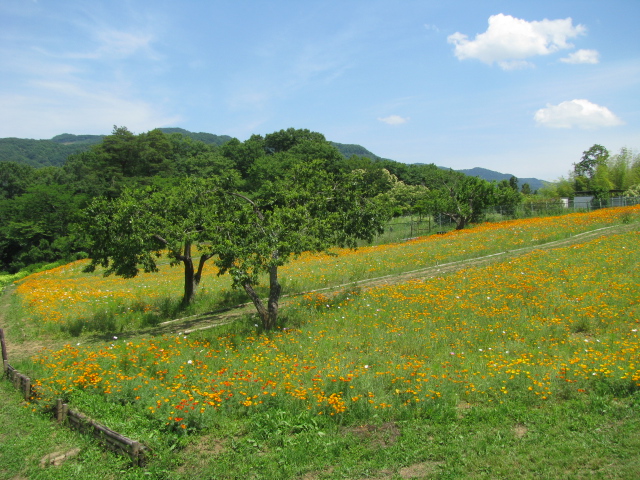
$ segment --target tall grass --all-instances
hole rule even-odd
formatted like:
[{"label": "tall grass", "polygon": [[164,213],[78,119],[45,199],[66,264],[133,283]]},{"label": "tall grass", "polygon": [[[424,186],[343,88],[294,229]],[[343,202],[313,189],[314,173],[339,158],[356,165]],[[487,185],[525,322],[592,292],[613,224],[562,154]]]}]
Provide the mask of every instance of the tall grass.
[{"label": "tall grass", "polygon": [[[196,303],[184,311],[179,308],[177,300],[181,297],[183,274],[181,268],[162,265],[159,273],[141,274],[133,279],[105,277],[98,271],[92,274],[81,273],[86,261],[82,260],[32,275],[18,282],[18,293],[30,318],[50,333],[61,331],[66,335],[78,336],[84,332],[119,333],[153,325],[163,320],[211,310],[248,300],[244,294],[232,291],[228,275],[218,276],[215,267],[210,263],[206,269]],[[471,229],[439,235],[415,238],[401,243],[363,247],[356,250],[336,249],[333,255],[321,254],[304,254],[280,269],[280,278],[286,294],[305,292],[325,287],[352,283],[385,275],[400,273],[449,262],[463,260],[553,241],[596,229],[640,219],[640,207],[623,207],[554,217],[528,219],[482,224]]]},{"label": "tall grass", "polygon": [[248,413],[273,410],[333,417],[340,423],[356,423],[376,415],[381,418],[408,418],[426,415],[439,405],[464,401],[473,404],[500,403],[513,400],[533,406],[557,398],[573,398],[594,390],[624,395],[640,390],[640,371],[637,366],[640,320],[637,297],[640,274],[634,266],[640,262],[639,233],[632,232],[548,252],[535,252],[513,261],[482,268],[472,268],[449,276],[377,288],[365,292],[351,291],[336,299],[315,295],[306,296],[288,314],[303,319],[298,327],[266,334],[247,322],[233,326],[225,335],[199,334],[128,341],[115,339],[100,348],[73,345],[36,357],[33,371],[41,397],[49,400],[60,395],[81,404],[95,397],[121,404],[167,429],[197,430],[213,424],[218,415],[242,416]]},{"label": "tall grass", "polygon": [[[33,378],[41,402],[31,408],[44,408],[59,397],[114,429],[151,447],[164,466],[178,449],[186,470],[160,473],[156,463],[153,478],[371,478],[410,478],[404,469],[410,465],[426,478],[528,478],[599,477],[635,478],[640,424],[635,413],[640,402],[640,305],[637,300],[640,281],[640,234],[637,229],[552,250],[538,250],[504,262],[367,290],[352,285],[336,295],[309,292],[285,308],[286,325],[274,332],[263,332],[249,317],[218,329],[167,336],[114,334],[105,342],[87,344],[81,334],[62,348],[48,350],[15,365]],[[283,270],[292,291],[410,270],[438,259],[443,262],[531,245],[637,219],[638,209],[618,209],[582,215],[511,222],[381,247],[339,252],[337,257],[306,254]],[[130,281],[79,274],[79,263],[25,280],[18,289],[26,308],[39,312],[41,321],[58,329],[66,318],[94,318],[95,324],[128,321],[156,310],[176,315],[170,295],[181,277],[169,270]],[[239,301],[229,290],[202,285],[217,304]],[[61,302],[39,291],[45,284],[63,294]],[[119,301],[121,306],[102,316],[101,309]]]}]

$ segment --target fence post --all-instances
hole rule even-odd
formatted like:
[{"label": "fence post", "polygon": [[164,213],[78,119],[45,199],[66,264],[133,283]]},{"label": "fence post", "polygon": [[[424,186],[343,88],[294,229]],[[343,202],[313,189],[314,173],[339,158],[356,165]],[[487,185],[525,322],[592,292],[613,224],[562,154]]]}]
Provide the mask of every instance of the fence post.
[{"label": "fence post", "polygon": [[3,366],[3,371],[6,371],[8,363],[4,333],[4,329],[0,328],[0,339],[2,356]]},{"label": "fence post", "polygon": [[56,419],[59,424],[61,422],[62,406],[62,399],[58,398],[56,401]]},{"label": "fence post", "polygon": [[130,457],[134,464],[138,464],[139,466],[140,460],[140,454],[141,446],[139,442],[137,441],[133,441],[130,448]]},{"label": "fence post", "polygon": [[29,377],[25,377],[24,382],[24,397],[26,401],[30,401],[29,400],[31,396],[31,381]]}]

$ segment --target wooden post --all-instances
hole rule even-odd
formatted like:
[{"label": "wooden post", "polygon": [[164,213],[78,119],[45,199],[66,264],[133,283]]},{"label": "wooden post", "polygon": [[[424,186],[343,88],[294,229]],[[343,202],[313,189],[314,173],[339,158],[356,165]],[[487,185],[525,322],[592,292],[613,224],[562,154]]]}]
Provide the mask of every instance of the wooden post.
[{"label": "wooden post", "polygon": [[56,419],[59,424],[63,421],[63,403],[62,399],[58,398],[56,401]]},{"label": "wooden post", "polygon": [[136,441],[133,441],[130,448],[130,457],[133,463],[139,465],[139,459],[141,447],[140,443]]},{"label": "wooden post", "polygon": [[6,366],[8,362],[8,361],[5,342],[4,331],[1,327],[0,329],[0,340],[2,356],[3,366],[5,372],[6,370]]},{"label": "wooden post", "polygon": [[29,377],[25,377],[24,380],[24,397],[26,401],[30,401],[29,400],[31,396],[31,381]]}]

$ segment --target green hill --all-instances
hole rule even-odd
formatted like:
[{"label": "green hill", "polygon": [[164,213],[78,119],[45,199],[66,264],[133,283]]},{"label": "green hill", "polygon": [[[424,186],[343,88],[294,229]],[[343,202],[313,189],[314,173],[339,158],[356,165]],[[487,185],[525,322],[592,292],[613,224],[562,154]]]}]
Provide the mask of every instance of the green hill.
[{"label": "green hill", "polygon": [[[66,133],[55,136],[49,140],[41,140],[10,138],[0,138],[0,161],[8,161],[27,164],[37,168],[48,166],[60,166],[64,164],[69,155],[88,150],[93,145],[101,142],[105,135],[77,135]],[[221,145],[233,138],[226,135],[218,135],[202,132],[193,132],[180,128],[160,128],[161,131],[167,134],[179,133],[183,135],[210,145]],[[360,145],[331,142],[346,158],[355,155],[377,160],[389,160],[378,156]],[[512,175],[481,168],[460,171],[471,176],[476,176],[489,181],[509,180]],[[535,178],[523,178],[518,180],[521,187],[526,182],[535,191],[544,185],[543,181]]]},{"label": "green hill", "polygon": [[[470,176],[476,176],[489,181],[495,181],[508,180],[514,175],[501,173],[483,168],[476,167],[471,169],[458,170],[461,172]],[[532,191],[536,191],[544,186],[544,181],[536,178],[518,178],[518,184],[520,187],[526,183],[530,186]]]},{"label": "green hill", "polygon": [[[7,161],[30,165],[37,168],[49,166],[62,166],[70,155],[88,150],[92,145],[100,143],[105,135],[77,135],[65,133],[49,139],[40,140],[13,138],[0,138],[0,161]],[[178,128],[159,128],[166,134],[177,133],[207,144],[221,145],[232,138],[225,135],[221,136],[202,132],[197,133]]]}]

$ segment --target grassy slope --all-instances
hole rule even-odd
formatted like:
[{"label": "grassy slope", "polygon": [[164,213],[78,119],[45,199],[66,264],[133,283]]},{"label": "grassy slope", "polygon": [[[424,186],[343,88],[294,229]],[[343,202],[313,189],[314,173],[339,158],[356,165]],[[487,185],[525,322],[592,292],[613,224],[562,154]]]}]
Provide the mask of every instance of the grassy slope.
[{"label": "grassy slope", "polygon": [[[0,478],[172,478],[302,478],[308,480],[327,478],[525,478],[610,478],[635,479],[640,469],[640,423],[638,394],[615,398],[611,394],[594,392],[567,400],[560,399],[532,408],[513,402],[495,406],[472,405],[464,403],[437,402],[419,417],[393,421],[373,417],[363,426],[340,427],[333,422],[310,422],[302,417],[297,424],[291,417],[278,417],[277,412],[263,412],[243,418],[221,419],[215,427],[168,446],[146,471],[126,468],[121,460],[103,453],[85,438],[57,427],[45,418],[20,405],[20,399],[6,383],[1,382],[2,410],[0,414]],[[39,468],[40,458],[54,450],[65,450],[76,446],[81,448],[81,454],[58,467]]]}]

